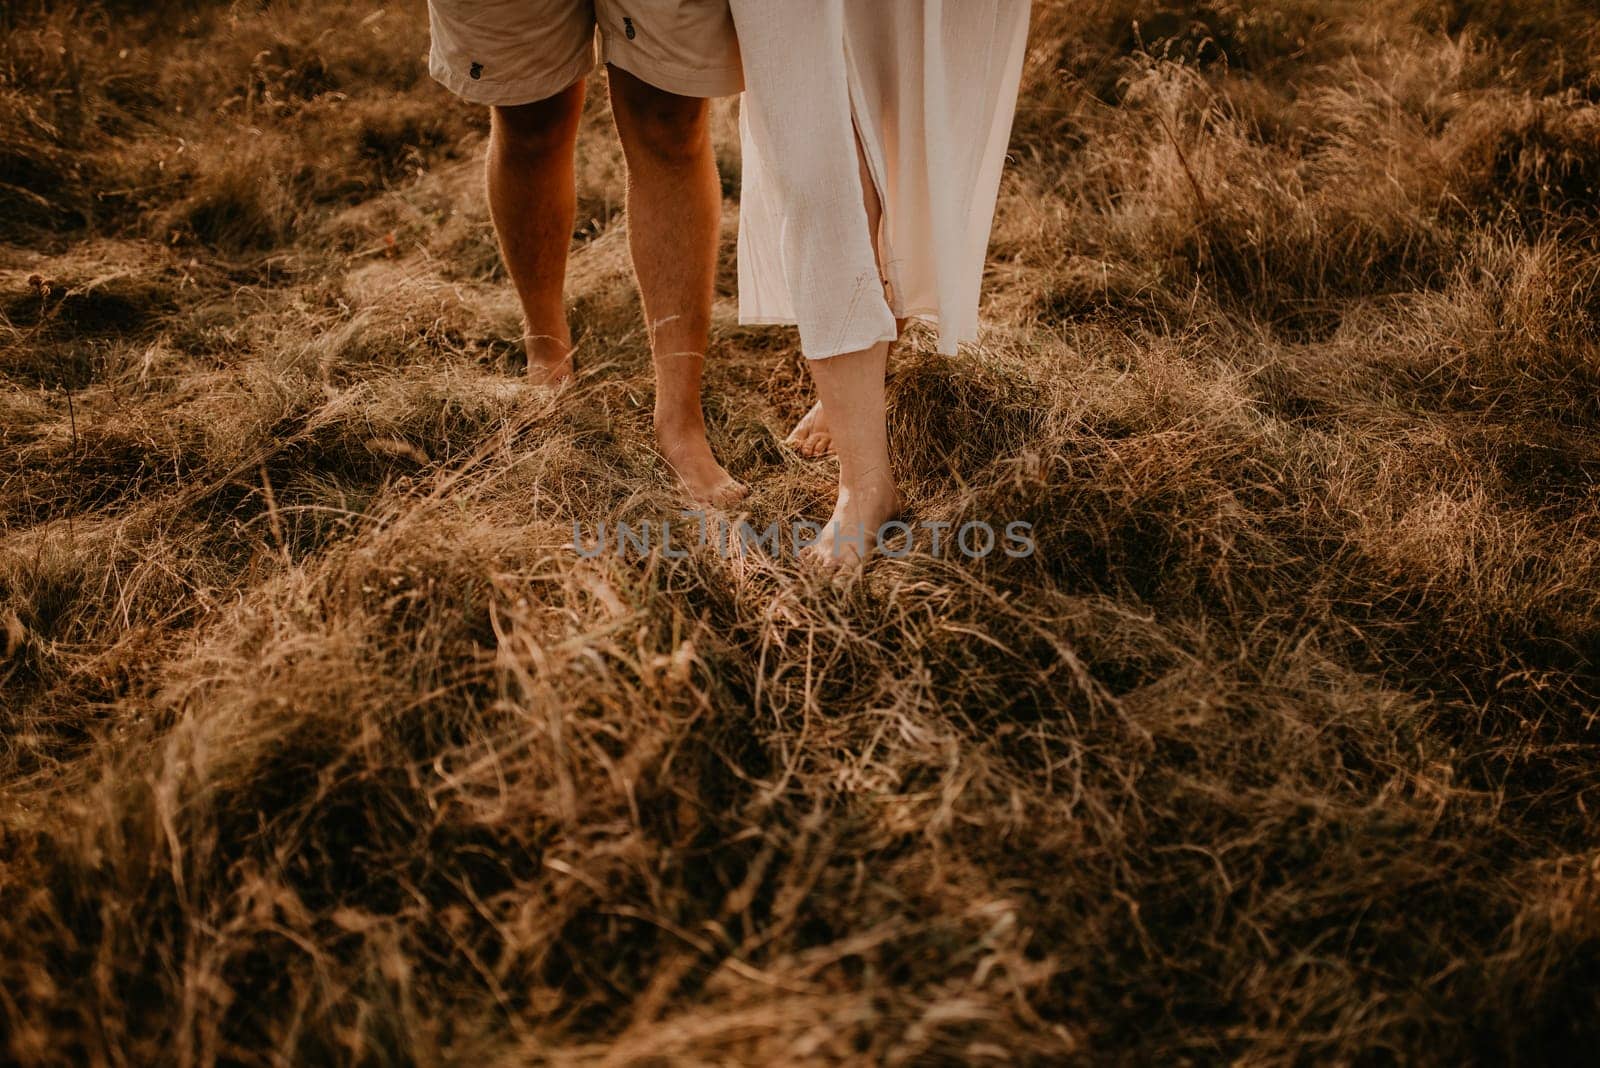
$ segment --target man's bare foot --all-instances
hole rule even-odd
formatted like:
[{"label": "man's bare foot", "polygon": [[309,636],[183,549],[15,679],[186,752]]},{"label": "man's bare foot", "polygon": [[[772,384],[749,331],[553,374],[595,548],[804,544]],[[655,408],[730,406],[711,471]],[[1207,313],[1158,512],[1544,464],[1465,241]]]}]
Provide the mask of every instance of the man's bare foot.
[{"label": "man's bare foot", "polygon": [[572,379],[574,375],[574,364],[572,358],[569,356],[564,359],[553,363],[546,363],[530,360],[527,369],[527,377],[530,385],[539,386],[558,386]]},{"label": "man's bare foot", "polygon": [[525,339],[528,381],[532,385],[558,386],[572,378],[575,370],[574,349],[569,340],[564,338],[537,336]]},{"label": "man's bare foot", "polygon": [[831,454],[833,450],[832,436],[820,400],[803,416],[785,440],[801,455],[809,459],[818,459]]},{"label": "man's bare foot", "polygon": [[707,441],[703,423],[680,426],[658,419],[656,433],[659,450],[690,496],[698,503],[720,508],[731,506],[749,495],[749,488],[731,476],[716,460]]},{"label": "man's bare foot", "polygon": [[886,475],[863,487],[841,488],[834,512],[825,525],[818,542],[804,550],[802,557],[806,565],[823,570],[835,570],[864,562],[877,547],[877,531],[900,513],[901,501],[893,480]]}]

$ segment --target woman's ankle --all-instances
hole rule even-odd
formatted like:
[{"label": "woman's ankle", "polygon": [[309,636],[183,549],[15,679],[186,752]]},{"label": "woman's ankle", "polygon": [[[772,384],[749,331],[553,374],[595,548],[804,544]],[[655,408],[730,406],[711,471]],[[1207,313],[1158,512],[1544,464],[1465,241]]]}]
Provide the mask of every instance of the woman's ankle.
[{"label": "woman's ankle", "polygon": [[898,486],[891,473],[883,470],[840,479],[838,500],[841,506],[862,508],[873,511],[879,511],[886,507],[897,508],[900,501]]}]

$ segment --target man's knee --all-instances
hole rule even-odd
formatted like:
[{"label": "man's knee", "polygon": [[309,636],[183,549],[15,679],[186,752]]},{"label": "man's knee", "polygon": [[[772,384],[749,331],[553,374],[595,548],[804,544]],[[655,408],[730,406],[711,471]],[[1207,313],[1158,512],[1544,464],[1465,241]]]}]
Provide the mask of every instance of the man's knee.
[{"label": "man's knee", "polygon": [[545,100],[521,105],[491,107],[491,122],[493,138],[499,150],[520,157],[535,158],[564,149],[574,141],[583,101],[583,87],[581,83]]},{"label": "man's knee", "polygon": [[642,152],[663,164],[681,164],[695,159],[707,145],[709,104],[705,99],[676,95],[654,88],[628,75],[626,82],[614,74],[612,80],[612,102],[620,136],[628,153]]}]

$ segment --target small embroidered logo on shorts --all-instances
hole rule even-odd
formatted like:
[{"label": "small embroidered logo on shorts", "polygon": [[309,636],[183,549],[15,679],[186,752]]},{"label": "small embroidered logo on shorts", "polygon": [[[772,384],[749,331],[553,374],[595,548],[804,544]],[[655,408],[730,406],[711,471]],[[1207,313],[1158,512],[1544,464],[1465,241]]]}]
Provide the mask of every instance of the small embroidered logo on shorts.
[{"label": "small embroidered logo on shorts", "polygon": [[483,71],[483,64],[480,62],[473,62],[470,67],[469,74],[472,79],[476,80],[480,79]]},{"label": "small embroidered logo on shorts", "polygon": [[624,17],[623,20],[626,38],[633,41],[636,37],[636,30],[631,17]]}]

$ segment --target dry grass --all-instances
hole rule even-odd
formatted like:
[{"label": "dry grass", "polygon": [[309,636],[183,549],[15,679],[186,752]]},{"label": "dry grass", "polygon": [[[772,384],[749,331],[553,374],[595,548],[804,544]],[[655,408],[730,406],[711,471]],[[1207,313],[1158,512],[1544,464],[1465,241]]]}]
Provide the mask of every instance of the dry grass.
[{"label": "dry grass", "polygon": [[[0,1056],[16,1064],[884,1063],[1573,1061],[1600,1041],[1600,154],[1600,24],[1586,0],[1261,3],[1041,3],[994,244],[985,340],[953,361],[911,342],[892,385],[894,440],[915,518],[1032,520],[1035,556],[885,560],[842,589],[810,581],[785,559],[575,557],[571,523],[670,517],[679,505],[648,444],[650,377],[619,212],[620,162],[597,91],[582,146],[572,301],[589,377],[557,403],[518,384],[515,311],[478,189],[484,119],[425,80],[422,6],[172,3],[158,19],[120,2],[0,9],[0,888]],[[709,406],[719,452],[750,483],[755,520],[825,516],[832,473],[779,444],[809,398],[792,336],[733,325],[731,244],[720,287]],[[734,227],[738,149],[727,105],[717,127]]]}]

